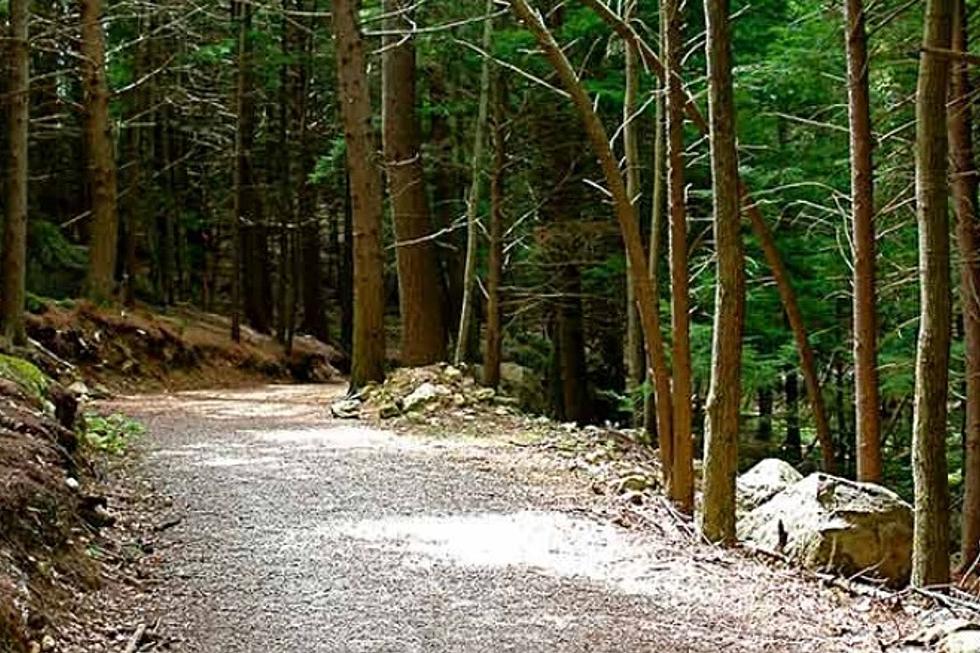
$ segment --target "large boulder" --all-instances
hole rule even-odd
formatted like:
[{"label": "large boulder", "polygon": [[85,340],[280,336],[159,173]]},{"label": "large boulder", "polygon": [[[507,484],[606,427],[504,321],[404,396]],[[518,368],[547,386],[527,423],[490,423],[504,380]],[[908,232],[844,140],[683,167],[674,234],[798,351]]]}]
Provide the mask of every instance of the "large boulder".
[{"label": "large boulder", "polygon": [[893,492],[874,484],[854,482],[820,473],[815,473],[794,484],[747,514],[739,521],[738,532],[739,539],[754,542],[762,548],[780,552],[809,569],[834,572],[846,575],[864,574],[885,580],[894,585],[905,585],[910,575],[913,532],[913,516],[911,507]]},{"label": "large boulder", "polygon": [[737,483],[737,509],[740,515],[750,512],[772,498],[772,497],[803,479],[802,475],[791,465],[785,461],[774,458],[769,458],[761,461],[738,478]]}]

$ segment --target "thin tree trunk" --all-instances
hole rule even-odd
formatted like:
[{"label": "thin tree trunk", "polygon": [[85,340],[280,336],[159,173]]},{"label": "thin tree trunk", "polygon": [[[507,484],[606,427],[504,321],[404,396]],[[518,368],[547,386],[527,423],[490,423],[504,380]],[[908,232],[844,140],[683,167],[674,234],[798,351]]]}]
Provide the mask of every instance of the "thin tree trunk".
[{"label": "thin tree trunk", "polygon": [[[752,199],[744,182],[740,178],[739,189],[743,211],[748,218],[770,268],[797,347],[808,394],[812,409],[817,437],[821,447],[824,470],[833,473],[835,468],[833,444],[826,408],[820,385],[815,356],[809,342],[806,328],[796,296],[772,234],[759,208]],[[632,27],[625,23],[600,0],[580,0],[583,4],[589,7],[630,45],[638,49],[647,67],[663,80],[667,78],[665,67],[656,53],[636,32]],[[686,113],[702,135],[709,134],[709,128],[695,101],[686,93]]]},{"label": "thin tree trunk", "polygon": [[694,489],[693,462],[693,441],[691,429],[691,410],[692,388],[691,373],[687,223],[685,198],[684,143],[684,115],[686,100],[679,76],[684,48],[682,30],[684,18],[680,0],[664,0],[663,9],[667,23],[665,67],[669,72],[667,83],[667,180],[669,215],[668,245],[671,286],[673,453],[670,495],[681,513],[693,512]]},{"label": "thin tree trunk", "polygon": [[81,47],[85,116],[84,130],[87,155],[88,175],[91,197],[92,224],[86,293],[89,298],[99,302],[111,300],[113,294],[118,232],[116,163],[110,125],[109,104],[109,92],[106,73],[105,44],[102,26],[102,0],[80,0],[81,20]]},{"label": "thin tree trunk", "polygon": [[876,249],[874,216],[872,152],[873,144],[869,91],[869,69],[863,0],[845,0],[846,35],[850,136],[852,221],[852,235],[854,255],[853,286],[853,338],[856,440],[857,444],[857,477],[859,481],[881,482],[879,395],[877,366],[876,267]]},{"label": "thin tree trunk", "polygon": [[232,20],[237,23],[237,63],[235,101],[236,109],[235,159],[232,222],[232,313],[231,336],[233,341],[240,342],[241,338],[243,239],[244,199],[246,178],[247,155],[245,148],[248,139],[245,132],[249,125],[247,114],[247,86],[249,82],[248,67],[249,63],[248,32],[250,25],[250,8],[242,2],[236,1],[232,3]]},{"label": "thin tree trunk", "polygon": [[[383,56],[383,108],[382,117],[387,175],[397,244],[396,250],[401,321],[401,363],[410,366],[426,365],[445,359],[447,330],[439,290],[441,285],[425,182],[416,106],[416,58],[414,40],[411,36],[413,10],[411,0],[385,0],[384,10],[389,17]],[[400,29],[407,31],[405,36],[390,33]]]},{"label": "thin tree trunk", "polygon": [[790,370],[785,375],[784,384],[786,419],[786,432],[784,444],[784,448],[790,460],[800,461],[802,457],[802,448],[800,428],[798,376],[795,370]]},{"label": "thin tree trunk", "polygon": [[[639,55],[633,47],[625,47],[625,75],[626,81],[623,114],[623,135],[627,193],[634,203],[638,202],[640,190],[639,133],[637,116],[639,88]],[[627,389],[631,394],[643,384],[645,369],[642,335],[635,299],[635,294],[629,270],[627,270],[626,278],[627,302],[625,307],[627,318],[626,341]],[[625,0],[623,12],[623,21],[630,22],[636,10],[637,0]],[[639,423],[639,413],[640,403],[635,403],[634,408],[635,423]]]},{"label": "thin tree trunk", "polygon": [[367,383],[381,381],[384,376],[385,351],[383,261],[381,240],[382,204],[381,180],[375,161],[375,137],[371,124],[372,115],[364,47],[358,19],[360,4],[359,0],[334,0],[332,7],[332,22],[336,42],[338,79],[347,150],[347,165],[349,170],[353,228],[353,315],[351,388],[356,389]]},{"label": "thin tree trunk", "polygon": [[10,36],[7,49],[9,60],[7,66],[9,73],[7,89],[8,109],[8,153],[6,213],[3,229],[3,245],[0,272],[2,276],[2,292],[0,296],[0,335],[12,345],[25,345],[27,339],[24,325],[28,202],[28,145],[30,78],[29,26],[30,18],[29,0],[13,0],[10,4]]},{"label": "thin tree trunk", "polygon": [[609,146],[609,141],[605,128],[593,108],[592,103],[571,65],[537,13],[532,10],[525,0],[509,0],[515,13],[533,35],[556,72],[579,114],[613,199],[615,213],[631,268],[650,367],[654,370],[659,438],[671,438],[670,382],[656,301],[647,271],[647,264],[635,207],[628,194],[615,156]]},{"label": "thin tree trunk", "polygon": [[715,240],[717,271],[710,388],[707,401],[707,425],[705,437],[702,534],[712,541],[731,542],[735,541],[735,493],[740,415],[742,334],[744,319],[745,291],[743,250],[741,238],[734,94],[732,78],[731,43],[728,0],[704,0],[707,31],[707,48]]},{"label": "thin tree trunk", "polygon": [[[472,160],[472,174],[471,185],[467,201],[467,234],[466,255],[463,282],[463,291],[454,360],[457,365],[465,361],[473,316],[474,298],[478,249],[478,211],[484,143],[484,131],[487,120],[490,90],[490,60],[484,56],[481,69],[480,94],[477,119],[474,131],[474,144]],[[492,44],[493,26],[493,0],[487,0],[485,7],[486,17],[484,21],[482,41],[481,45],[484,52],[489,52]]]},{"label": "thin tree trunk", "polygon": [[504,130],[505,113],[507,98],[506,83],[503,75],[496,75],[494,84],[493,123],[491,134],[494,155],[490,188],[491,209],[490,213],[487,285],[487,307],[486,348],[484,364],[484,384],[494,388],[498,387],[500,382],[502,350],[502,332],[501,287],[503,272],[504,201],[504,187],[506,160],[506,138]]},{"label": "thin tree trunk", "polygon": [[[664,86],[658,77],[659,86],[656,90],[653,162],[653,181],[648,270],[654,296],[659,312],[660,282],[660,272],[659,268],[662,236],[664,230],[665,210],[664,192],[665,178],[665,133],[664,114],[665,102],[662,91]],[[657,420],[655,402],[655,395],[652,391],[647,394],[644,406],[644,430],[650,436],[657,435]],[[669,470],[672,459],[672,443],[658,438],[661,459],[665,470]],[[660,12],[659,33],[664,35],[665,29],[662,12]],[[663,38],[661,37],[661,55],[663,55]],[[647,368],[647,378],[651,371]]]},{"label": "thin tree trunk", "polygon": [[758,422],[757,426],[756,439],[763,442],[771,440],[772,434],[773,396],[772,387],[767,386],[759,388],[757,392]]},{"label": "thin tree trunk", "polygon": [[[968,569],[980,555],[980,236],[977,219],[978,184],[972,137],[972,111],[970,101],[972,91],[966,63],[956,60],[951,71],[948,128],[951,152],[952,185],[957,223],[957,237],[960,259],[960,299],[963,316],[965,359],[965,409],[964,428],[965,456],[963,466],[964,490],[961,543],[962,564]],[[969,34],[965,0],[954,0],[952,50],[968,52]]]},{"label": "thin tree trunk", "polygon": [[949,583],[949,493],[945,444],[947,432],[947,408],[951,331],[951,294],[949,225],[948,214],[946,104],[949,75],[949,61],[928,49],[933,48],[950,49],[952,0],[927,0],[916,97],[916,191],[919,238],[920,317],[916,361],[916,379],[913,421],[913,475],[915,487],[915,522],[912,567],[912,584],[917,587]]}]

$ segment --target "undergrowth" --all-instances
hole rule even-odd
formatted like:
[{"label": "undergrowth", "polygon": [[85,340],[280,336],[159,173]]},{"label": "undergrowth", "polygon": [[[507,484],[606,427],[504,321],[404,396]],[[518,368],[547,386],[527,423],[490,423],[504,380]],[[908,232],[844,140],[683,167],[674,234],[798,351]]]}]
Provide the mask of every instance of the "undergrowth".
[{"label": "undergrowth", "polygon": [[122,454],[131,442],[145,433],[145,427],[139,422],[121,414],[113,414],[106,416],[88,412],[84,417],[83,438],[87,445],[98,451],[114,455]]}]

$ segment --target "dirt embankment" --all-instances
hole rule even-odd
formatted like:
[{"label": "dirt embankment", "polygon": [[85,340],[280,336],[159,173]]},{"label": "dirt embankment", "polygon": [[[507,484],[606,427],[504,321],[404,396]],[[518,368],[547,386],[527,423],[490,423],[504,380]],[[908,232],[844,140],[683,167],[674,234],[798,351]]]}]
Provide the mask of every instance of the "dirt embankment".
[{"label": "dirt embankment", "polygon": [[78,376],[92,387],[103,386],[109,390],[126,392],[191,389],[253,385],[257,383],[274,381],[325,382],[347,370],[347,356],[333,347],[306,336],[296,336],[289,351],[274,338],[243,327],[241,342],[235,344],[230,337],[230,322],[228,318],[183,307],[171,309],[166,315],[156,314],[145,308],[101,308],[85,301],[64,305],[49,302],[38,307],[28,320],[28,334],[41,349],[32,358],[48,373],[55,377]]}]

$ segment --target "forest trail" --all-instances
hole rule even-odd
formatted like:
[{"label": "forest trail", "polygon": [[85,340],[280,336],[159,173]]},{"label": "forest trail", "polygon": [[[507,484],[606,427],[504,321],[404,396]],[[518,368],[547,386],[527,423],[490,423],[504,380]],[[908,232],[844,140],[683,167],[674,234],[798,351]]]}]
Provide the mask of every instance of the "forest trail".
[{"label": "forest trail", "polygon": [[148,427],[140,473],[173,498],[184,519],[157,542],[165,582],[145,609],[177,643],[171,650],[213,652],[596,651],[873,651],[896,637],[895,627],[877,606],[858,606],[853,598],[743,557],[699,545],[683,546],[654,530],[621,528],[598,516],[588,484],[544,454],[507,444],[506,434],[489,434],[481,441],[396,434],[329,418],[329,403],[346,389],[338,386],[287,386],[141,397],[114,402],[113,407],[142,419]]}]

